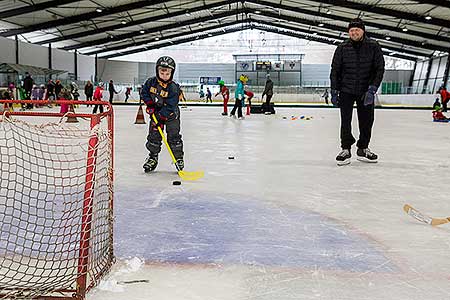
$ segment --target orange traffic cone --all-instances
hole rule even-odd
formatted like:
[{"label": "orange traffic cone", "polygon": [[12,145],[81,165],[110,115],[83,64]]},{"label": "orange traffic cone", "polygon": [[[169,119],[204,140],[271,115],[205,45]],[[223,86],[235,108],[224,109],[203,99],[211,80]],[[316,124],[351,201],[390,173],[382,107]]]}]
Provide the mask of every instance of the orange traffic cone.
[{"label": "orange traffic cone", "polygon": [[142,105],[139,105],[139,107],[136,117],[134,125],[135,124],[146,124],[144,115],[142,107]]},{"label": "orange traffic cone", "polygon": [[[66,121],[68,123],[75,123],[80,122],[77,119],[77,117],[73,116],[70,114],[69,114]],[[70,104],[69,107],[69,113],[74,113],[74,109],[72,104]]]}]

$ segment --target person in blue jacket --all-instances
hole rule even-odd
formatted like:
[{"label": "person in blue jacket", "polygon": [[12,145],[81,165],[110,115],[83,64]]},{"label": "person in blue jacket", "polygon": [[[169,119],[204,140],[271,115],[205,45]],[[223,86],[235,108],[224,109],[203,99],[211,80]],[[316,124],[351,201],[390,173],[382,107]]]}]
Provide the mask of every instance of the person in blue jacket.
[{"label": "person in blue jacket", "polygon": [[[181,93],[180,86],[172,80],[176,67],[175,61],[170,56],[163,56],[158,59],[156,63],[156,76],[148,79],[145,83],[142,89],[142,98],[147,106],[146,111],[150,116],[151,121],[146,146],[149,152],[149,154],[143,166],[145,172],[151,172],[157,167],[158,161],[158,155],[161,150],[162,138],[158,130],[158,125],[163,131],[166,127],[167,140],[176,160],[176,167],[180,172],[184,167],[184,157],[182,137],[180,133],[180,111],[178,105]],[[157,125],[153,120],[152,115],[154,114],[158,122]]]},{"label": "person in blue jacket", "polygon": [[248,76],[244,74],[241,74],[237,83],[235,94],[235,103],[233,108],[230,114],[230,117],[235,117],[235,113],[237,109],[238,112],[238,119],[243,119],[242,110],[245,92],[244,91],[244,86],[247,82],[248,80]]}]

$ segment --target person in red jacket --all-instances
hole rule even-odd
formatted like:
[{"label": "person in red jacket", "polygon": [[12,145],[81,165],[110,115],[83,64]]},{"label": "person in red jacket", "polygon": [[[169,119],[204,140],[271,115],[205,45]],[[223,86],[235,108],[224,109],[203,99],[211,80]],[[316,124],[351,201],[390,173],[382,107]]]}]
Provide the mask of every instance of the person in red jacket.
[{"label": "person in red jacket", "polygon": [[224,100],[223,104],[224,108],[224,110],[222,114],[223,116],[227,116],[227,104],[229,100],[229,90],[225,85],[223,80],[220,80],[218,83],[220,87],[220,91],[219,92],[215,94],[215,97],[219,95],[220,94],[222,94]]},{"label": "person in red jacket", "polygon": [[251,101],[254,96],[254,93],[246,88],[244,92],[244,93],[247,98],[248,103],[247,104],[247,108],[246,115],[250,115],[251,107]]},{"label": "person in red jacket", "polygon": [[439,109],[433,111],[432,113],[433,117],[433,121],[436,122],[448,122],[450,119],[445,116],[442,112],[442,110],[441,108],[437,108]]},{"label": "person in red jacket", "polygon": [[441,86],[438,92],[441,96],[441,100],[444,113],[445,112],[447,112],[447,104],[450,99],[450,94],[447,90],[446,87],[442,86]]},{"label": "person in red jacket", "polygon": [[[102,101],[102,95],[104,88],[104,86],[102,82],[100,82],[96,88],[93,96],[93,100],[96,101]],[[103,105],[97,105],[97,103],[94,107],[93,112],[94,115],[97,111],[98,106],[101,114],[102,112],[103,114]]]}]

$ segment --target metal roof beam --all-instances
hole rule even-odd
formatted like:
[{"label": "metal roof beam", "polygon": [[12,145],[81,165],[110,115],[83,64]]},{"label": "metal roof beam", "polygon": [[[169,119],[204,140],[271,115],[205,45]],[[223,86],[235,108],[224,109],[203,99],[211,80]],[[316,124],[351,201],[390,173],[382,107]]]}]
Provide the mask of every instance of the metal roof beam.
[{"label": "metal roof beam", "polygon": [[[254,27],[254,28],[275,33],[298,38],[305,38],[300,34],[292,32],[287,32],[269,28],[257,26]],[[383,51],[383,54],[387,56],[394,56],[407,60],[412,61],[416,61],[417,59],[410,56],[394,53],[394,54]],[[318,42],[330,44],[334,44],[332,41],[328,41],[317,37],[313,37],[309,39]]]},{"label": "metal roof beam", "polygon": [[[165,47],[184,43],[199,39],[199,38],[203,39],[212,36],[217,36],[233,32],[249,29],[253,28],[261,30],[280,34],[293,37],[300,38],[304,38],[304,35],[292,32],[288,32],[277,29],[273,29],[266,27],[252,24],[248,25],[243,25],[242,27],[230,29],[224,29],[224,31],[220,31],[215,33],[206,33],[198,36],[182,39],[175,41],[171,41],[152,46],[121,52],[116,53],[107,55],[100,58],[107,59],[126,55],[138,53],[154,49],[164,48]],[[403,59],[412,61],[416,61],[417,59],[412,57],[396,53],[392,55],[383,51],[385,55],[398,57]],[[317,37],[312,37],[311,40],[324,43],[333,44],[333,42],[323,38]]]},{"label": "metal roof beam", "polygon": [[450,8],[450,2],[445,0],[412,0],[421,4],[426,4],[439,6],[443,7]]},{"label": "metal roof beam", "polygon": [[421,23],[430,24],[443,27],[450,28],[450,23],[449,19],[433,18],[427,21],[424,16],[417,14],[385,8],[367,4],[354,2],[346,0],[308,0],[311,1],[331,5],[348,8],[360,11],[366,11],[364,12],[374,13],[382,15],[391,16],[401,19],[408,20]]},{"label": "metal roof beam", "polygon": [[70,34],[63,36],[41,41],[35,43],[37,44],[42,44],[53,43],[71,39],[74,39],[104,33],[107,31],[112,31],[132,26],[155,22],[165,19],[168,19],[190,13],[211,9],[225,5],[232,4],[241,1],[239,0],[229,0],[227,1],[223,1],[188,9],[184,9],[172,13],[149,17],[132,21],[125,24],[119,24],[98,28],[91,30],[86,30],[78,33]]},{"label": "metal roof beam", "polygon": [[171,41],[165,42],[160,44],[142,48],[121,52],[116,53],[100,57],[99,58],[105,59],[117,57],[132,54],[138,53],[154,49],[164,48],[164,47],[176,45],[200,39],[208,38],[214,36],[218,36],[229,33],[243,30],[250,29],[250,25],[246,25],[238,28],[226,29],[213,33],[205,33],[194,37],[190,37],[182,39],[175,41]]},{"label": "metal roof beam", "polygon": [[[300,7],[287,5],[280,2],[275,3],[273,2],[262,0],[247,0],[246,2],[269,7],[276,8],[299,13],[330,19],[335,20],[346,22],[349,22],[353,19],[351,18],[344,17],[337,14],[326,14],[328,13],[312,10],[308,10]],[[400,33],[403,35],[419,36],[432,41],[440,42],[444,41],[450,43],[450,37],[436,35],[422,32],[410,29],[406,32],[403,32],[402,29],[395,26],[386,25],[374,22],[364,21],[364,23],[368,26]]]},{"label": "metal roof beam", "polygon": [[[448,52],[449,48],[441,46],[428,44],[424,44],[420,42],[412,40],[391,36],[390,41],[419,48],[431,50],[436,51]],[[318,22],[311,20],[297,17],[287,16],[280,14],[264,11],[260,11],[259,15],[262,15],[276,19],[280,19],[284,20],[312,26],[318,26]],[[347,32],[347,27],[329,24],[323,23],[323,26],[318,28],[324,28],[340,32]],[[387,36],[374,32],[370,32],[369,36],[380,39],[383,39]]]},{"label": "metal roof beam", "polygon": [[4,19],[7,18],[21,15],[51,8],[71,3],[75,2],[79,2],[79,0],[73,1],[75,0],[54,0],[52,1],[48,1],[36,4],[34,4],[4,11],[0,12],[0,19]]},{"label": "metal roof beam", "polygon": [[57,20],[34,24],[27,26],[21,28],[8,30],[4,32],[0,33],[0,36],[7,37],[31,32],[41,30],[52,28],[59,26],[67,25],[93,19],[94,18],[106,16],[127,11],[153,5],[161,4],[170,1],[156,0],[142,0],[139,1],[109,8],[105,8],[100,12],[94,11],[78,15],[62,18]]},{"label": "metal roof beam", "polygon": [[[229,26],[238,24],[251,22],[255,23],[284,29],[289,30],[296,32],[302,32],[302,38],[311,40],[322,41],[321,37],[331,39],[342,42],[345,38],[327,33],[319,33],[317,37],[308,32],[309,31],[299,29],[295,27],[282,24],[277,24],[274,22],[260,20],[248,19],[250,20],[239,21],[235,21],[228,23],[220,24],[187,32],[183,32],[165,36],[158,42],[167,41],[171,39],[190,34],[198,33],[221,28],[225,26]],[[82,53],[85,55],[90,55],[103,53],[112,51],[121,50],[132,47],[137,46],[146,45],[155,41],[153,38],[152,39],[148,39],[131,44],[124,44],[99,50],[92,51]],[[394,51],[408,54],[419,57],[427,57],[431,54],[427,53],[424,53],[398,47],[386,45],[380,43],[381,47],[390,50]],[[332,40],[330,44],[336,44]]]},{"label": "metal roof beam", "polygon": [[[201,33],[206,31],[220,29],[226,26],[236,25],[242,23],[242,21],[234,21],[229,23],[219,24],[212,26],[197,29],[186,32],[182,32],[164,36],[157,42],[160,42],[180,37],[197,33]],[[155,41],[154,37],[150,39],[148,39],[136,42],[132,44],[123,44],[111,47],[106,48],[101,50],[97,50],[81,53],[84,55],[88,55],[99,54],[112,51],[121,50],[132,47],[146,45]]]},{"label": "metal roof beam", "polygon": [[[385,43],[384,39],[383,41],[378,41],[381,47],[389,50],[396,51],[420,57],[428,57],[433,53],[424,53],[408,49],[393,46],[384,44]],[[284,24],[280,24],[273,22],[266,21],[260,20],[253,20],[253,22],[275,27],[282,28],[288,30],[299,32],[310,35],[312,34],[308,31],[299,29],[293,26],[289,26]],[[330,39],[338,40],[340,42],[344,42],[345,38],[327,33],[321,32],[316,35]]]},{"label": "metal roof beam", "polygon": [[[217,19],[232,16],[246,11],[247,10],[237,9],[236,10],[223,12],[222,13],[214,14],[213,16],[209,15],[202,17],[196,17],[185,21],[168,24],[147,29],[147,32],[156,32],[174,28],[179,27],[196,24],[207,21],[211,21],[213,19]],[[105,38],[93,40],[86,42],[63,47],[60,49],[66,50],[70,50],[88,47],[96,46],[108,43],[112,41],[119,41],[124,40],[144,35],[140,31],[135,31],[121,34]]]}]

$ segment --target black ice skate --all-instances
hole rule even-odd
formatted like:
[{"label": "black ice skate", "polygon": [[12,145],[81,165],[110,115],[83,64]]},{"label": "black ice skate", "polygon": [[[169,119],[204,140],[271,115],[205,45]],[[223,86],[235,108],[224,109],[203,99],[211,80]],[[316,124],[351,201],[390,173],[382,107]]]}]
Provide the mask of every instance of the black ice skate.
[{"label": "black ice skate", "polygon": [[357,152],[357,159],[360,161],[371,163],[376,163],[378,158],[378,156],[374,153],[370,151],[371,150],[367,148],[365,149],[358,149]]},{"label": "black ice skate", "polygon": [[158,156],[157,156],[150,154],[147,158],[143,166],[145,172],[147,173],[155,170],[158,164]]},{"label": "black ice skate", "polygon": [[222,116],[227,116],[228,114],[224,112],[222,112]]},{"label": "black ice skate", "polygon": [[184,168],[184,160],[182,159],[177,159],[175,165],[178,171],[182,171]]},{"label": "black ice skate", "polygon": [[338,165],[340,166],[350,164],[350,162],[351,154],[349,149],[343,149],[337,156],[336,158],[337,164]]}]

